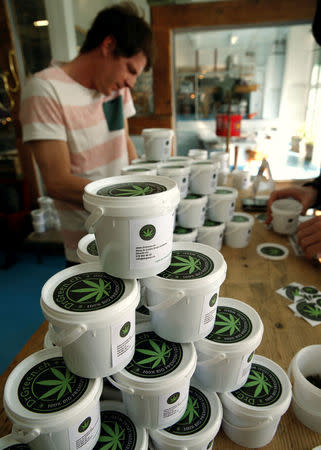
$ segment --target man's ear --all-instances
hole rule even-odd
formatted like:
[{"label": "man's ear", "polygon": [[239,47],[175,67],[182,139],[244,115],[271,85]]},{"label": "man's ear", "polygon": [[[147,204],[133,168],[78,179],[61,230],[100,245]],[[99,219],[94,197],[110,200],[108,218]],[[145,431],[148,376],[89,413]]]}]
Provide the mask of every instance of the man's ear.
[{"label": "man's ear", "polygon": [[103,56],[107,56],[109,54],[114,52],[116,45],[116,41],[114,37],[112,36],[106,36],[100,45]]}]

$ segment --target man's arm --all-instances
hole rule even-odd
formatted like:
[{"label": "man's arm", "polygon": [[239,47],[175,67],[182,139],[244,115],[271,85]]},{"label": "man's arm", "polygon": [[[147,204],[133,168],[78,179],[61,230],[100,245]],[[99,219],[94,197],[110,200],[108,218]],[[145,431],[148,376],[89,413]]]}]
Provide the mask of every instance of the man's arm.
[{"label": "man's arm", "polygon": [[83,196],[84,188],[91,180],[79,177],[71,173],[70,166],[70,158],[68,146],[65,141],[55,140],[38,140],[36,141],[30,141],[24,144],[27,151],[33,152],[49,196],[55,199],[65,201],[71,202],[79,206],[83,206]]},{"label": "man's arm", "polygon": [[129,132],[128,123],[127,119],[125,119],[125,128],[126,134],[127,150],[128,154],[129,164],[131,164],[132,160],[137,159],[138,157],[135,147],[132,141],[129,136]]}]

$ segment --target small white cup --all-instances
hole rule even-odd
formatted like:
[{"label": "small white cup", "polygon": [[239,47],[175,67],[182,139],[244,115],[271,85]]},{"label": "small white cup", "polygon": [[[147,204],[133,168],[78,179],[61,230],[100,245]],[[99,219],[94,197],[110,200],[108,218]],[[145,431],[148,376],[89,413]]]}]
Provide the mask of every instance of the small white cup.
[{"label": "small white cup", "polygon": [[250,186],[250,172],[245,170],[234,170],[232,173],[233,187],[234,187],[238,190],[245,190],[249,188]]},{"label": "small white cup", "polygon": [[276,200],[272,203],[271,208],[273,218],[272,222],[273,230],[280,234],[284,234],[289,235],[295,233],[297,229],[299,217],[302,210],[302,204],[296,200],[289,198],[282,199]]},{"label": "small white cup", "polygon": [[190,191],[194,193],[194,194],[207,195],[215,192],[217,185],[219,167],[219,163],[217,163],[210,161],[196,161],[191,165],[190,184]]},{"label": "small white cup", "polygon": [[233,216],[232,220],[226,223],[226,230],[224,236],[224,241],[227,246],[235,248],[243,248],[247,246],[249,242],[250,236],[254,221],[254,217],[246,213],[236,212]]}]

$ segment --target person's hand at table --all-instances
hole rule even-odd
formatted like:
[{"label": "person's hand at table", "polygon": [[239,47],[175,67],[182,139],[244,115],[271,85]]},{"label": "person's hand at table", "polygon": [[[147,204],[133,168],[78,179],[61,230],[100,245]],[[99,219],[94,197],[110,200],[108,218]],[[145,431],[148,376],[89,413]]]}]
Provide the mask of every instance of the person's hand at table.
[{"label": "person's hand at table", "polygon": [[316,216],[311,219],[300,224],[298,228],[297,236],[297,240],[306,258],[311,259],[315,257],[321,258],[321,216]]},{"label": "person's hand at table", "polygon": [[280,199],[287,198],[291,197],[298,201],[302,204],[302,210],[301,214],[304,215],[307,209],[312,206],[315,202],[317,195],[317,190],[310,186],[297,186],[295,187],[291,187],[279,190],[273,191],[270,196],[267,205],[267,216],[266,223],[269,224],[272,220],[271,206],[274,201]]}]

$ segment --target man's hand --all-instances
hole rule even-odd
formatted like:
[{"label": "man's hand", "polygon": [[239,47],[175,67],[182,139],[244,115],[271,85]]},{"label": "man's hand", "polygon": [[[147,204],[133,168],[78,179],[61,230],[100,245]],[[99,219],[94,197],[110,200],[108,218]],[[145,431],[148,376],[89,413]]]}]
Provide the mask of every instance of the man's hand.
[{"label": "man's hand", "polygon": [[321,257],[321,216],[316,216],[309,220],[300,224],[298,228],[297,238],[300,246],[305,255],[308,259],[312,259],[314,257]]}]

